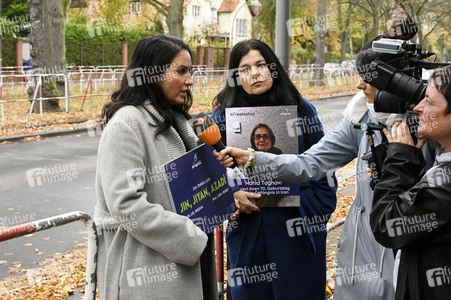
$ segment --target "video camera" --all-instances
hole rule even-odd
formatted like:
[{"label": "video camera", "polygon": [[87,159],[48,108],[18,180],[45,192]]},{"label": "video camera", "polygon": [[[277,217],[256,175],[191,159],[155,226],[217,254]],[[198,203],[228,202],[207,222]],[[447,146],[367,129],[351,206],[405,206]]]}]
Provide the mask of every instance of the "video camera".
[{"label": "video camera", "polygon": [[[427,87],[427,81],[422,79],[422,69],[433,69],[446,66],[446,63],[423,62],[423,60],[436,54],[428,51],[422,51],[422,45],[410,43],[404,40],[387,39],[383,38],[372,43],[372,48],[374,52],[389,54],[397,54],[396,58],[386,63],[379,60],[372,61],[364,74],[361,74],[363,80],[367,83],[377,88],[374,100],[374,108],[376,112],[395,113],[400,113],[405,114],[405,119],[415,142],[417,139],[418,115],[412,109],[424,98]],[[386,158],[387,141],[375,147],[373,137],[372,139],[373,130],[382,130],[379,128],[373,128],[366,126],[369,128],[359,128],[367,132],[371,150],[364,155],[363,159],[368,160],[369,166],[373,172],[372,179],[370,184],[371,188],[380,180],[382,163]],[[399,68],[394,67],[393,65],[399,66]]]},{"label": "video camera", "polygon": [[404,56],[392,60],[402,68],[398,69],[388,64],[378,60],[372,62],[369,67],[363,79],[366,83],[370,84],[378,89],[375,95],[374,106],[376,112],[397,113],[413,112],[413,109],[424,97],[427,86],[427,82],[422,80],[422,69],[433,69],[446,66],[448,63],[442,63],[426,62],[422,60],[436,54],[434,52],[422,51],[422,45],[410,43],[406,41],[383,38],[372,43],[372,47],[374,52],[390,54],[399,54],[404,53]]}]

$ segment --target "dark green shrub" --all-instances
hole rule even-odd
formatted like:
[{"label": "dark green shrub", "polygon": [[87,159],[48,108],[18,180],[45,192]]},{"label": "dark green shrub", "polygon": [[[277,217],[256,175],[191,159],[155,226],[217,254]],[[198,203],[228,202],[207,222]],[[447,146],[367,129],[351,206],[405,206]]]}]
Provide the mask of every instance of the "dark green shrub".
[{"label": "dark green shrub", "polygon": [[8,37],[3,37],[2,40],[2,64],[4,67],[9,66],[14,66],[15,64],[15,55],[16,43],[16,39]]}]

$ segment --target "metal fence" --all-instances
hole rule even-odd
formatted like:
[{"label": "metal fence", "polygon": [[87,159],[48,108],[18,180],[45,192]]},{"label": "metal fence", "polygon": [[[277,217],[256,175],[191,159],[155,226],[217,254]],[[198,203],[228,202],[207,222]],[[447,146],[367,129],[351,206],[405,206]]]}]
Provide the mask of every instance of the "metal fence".
[{"label": "metal fence", "polygon": [[[0,81],[0,102],[2,123],[5,118],[5,111],[4,104],[9,103],[30,101],[32,106],[39,105],[41,116],[43,112],[42,101],[53,100],[65,100],[65,111],[70,112],[70,102],[76,99],[81,100],[80,110],[84,108],[86,100],[90,100],[90,110],[93,110],[94,97],[107,96],[119,86],[127,66],[117,65],[110,66],[67,66],[67,72],[59,74],[34,74],[32,70],[27,67],[7,67],[1,68]],[[309,88],[324,88],[353,85],[358,81],[358,74],[342,69],[330,74],[322,68],[311,65],[291,65],[288,71],[289,77],[298,89],[303,90]],[[223,68],[208,68],[204,65],[194,65],[192,71],[192,76],[194,83],[192,88],[193,96],[196,101],[211,100],[228,84],[236,84],[227,77],[228,70]],[[43,97],[42,88],[43,82],[59,82],[64,85],[64,94],[56,97]],[[34,92],[29,94],[29,90]]]},{"label": "metal fence", "polygon": [[[0,102],[1,118],[3,123],[5,116],[5,104],[31,101],[30,115],[33,110],[34,105],[39,105],[39,110],[41,115],[43,114],[42,101],[53,100],[65,100],[65,111],[70,112],[70,103],[72,99],[81,99],[80,110],[84,108],[85,100],[90,99],[90,110],[93,111],[93,98],[100,96],[107,96],[119,86],[126,66],[101,66],[97,67],[91,66],[67,66],[67,73],[55,74],[46,74],[34,73],[26,67],[7,67],[3,68],[0,76]],[[62,83],[64,92],[61,96],[51,97],[43,97],[43,93],[42,88],[44,83],[50,83],[53,82]],[[78,88],[78,92],[74,91]]]},{"label": "metal fence", "polygon": [[[288,71],[289,77],[296,87],[301,91],[308,88],[327,88],[352,86],[357,83],[359,77],[357,73],[352,70],[339,69],[332,73],[325,71],[324,68],[313,65],[291,65]],[[228,78],[228,70],[224,69],[198,68],[194,70],[192,75],[194,83],[193,88],[193,96],[195,100],[203,99],[211,99],[211,94],[216,95],[228,84],[235,85],[233,78]]]}]

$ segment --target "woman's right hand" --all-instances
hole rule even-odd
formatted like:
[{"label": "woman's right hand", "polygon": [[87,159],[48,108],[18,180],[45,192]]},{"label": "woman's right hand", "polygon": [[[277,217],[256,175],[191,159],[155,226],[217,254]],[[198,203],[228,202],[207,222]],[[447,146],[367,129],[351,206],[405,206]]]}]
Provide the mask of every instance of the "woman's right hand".
[{"label": "woman's right hand", "polygon": [[248,214],[252,214],[252,211],[259,212],[260,212],[260,208],[252,203],[249,199],[257,199],[261,197],[261,195],[259,194],[252,193],[239,190],[233,193],[235,201],[235,204],[238,210],[232,217],[233,218],[239,217],[238,216],[240,212],[244,212]]},{"label": "woman's right hand", "polygon": [[397,122],[393,125],[391,135],[390,132],[386,129],[382,130],[386,136],[389,143],[395,142],[399,143],[403,143],[416,147],[420,150],[424,145],[427,139],[419,139],[416,144],[414,142],[410,133],[410,129],[405,121],[400,124]]}]

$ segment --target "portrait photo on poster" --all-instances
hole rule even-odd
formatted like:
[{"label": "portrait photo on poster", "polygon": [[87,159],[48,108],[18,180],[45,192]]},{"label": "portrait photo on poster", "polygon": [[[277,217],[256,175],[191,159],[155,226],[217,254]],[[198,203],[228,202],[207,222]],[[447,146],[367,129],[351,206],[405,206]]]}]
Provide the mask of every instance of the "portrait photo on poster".
[{"label": "portrait photo on poster", "polygon": [[[297,117],[297,106],[278,106],[248,107],[226,108],[225,113],[227,146],[236,147],[244,149],[252,148],[256,151],[272,153],[277,155],[282,154],[298,154],[298,122],[292,126],[287,126],[291,121]],[[261,198],[257,200],[255,204],[260,207],[288,207],[300,205],[299,184],[288,183],[272,180],[277,175],[275,166],[264,166],[264,170],[257,170],[250,168],[246,169],[240,167],[246,178],[242,179],[238,178],[234,172],[229,171],[228,174],[232,184],[238,185],[240,189],[245,191],[262,194]]]}]

